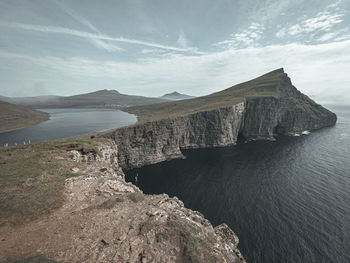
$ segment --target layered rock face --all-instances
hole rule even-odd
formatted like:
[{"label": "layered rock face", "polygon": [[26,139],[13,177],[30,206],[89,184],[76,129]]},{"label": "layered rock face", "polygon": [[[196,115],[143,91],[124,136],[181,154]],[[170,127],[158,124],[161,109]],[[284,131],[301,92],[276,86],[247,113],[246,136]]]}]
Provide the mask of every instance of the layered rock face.
[{"label": "layered rock face", "polygon": [[315,102],[295,88],[292,84],[290,79],[287,74],[283,74],[279,82],[275,87],[277,93],[277,97],[264,97],[250,98],[246,100],[243,120],[241,130],[242,135],[248,139],[273,139],[273,135],[290,135],[299,134],[305,131],[309,131],[319,129],[323,127],[331,126],[335,124],[337,119],[336,115]]},{"label": "layered rock face", "polygon": [[[278,76],[277,80],[268,84],[264,83],[263,89],[273,91],[274,96],[247,97],[244,102],[220,108],[172,118],[138,124],[130,127],[121,128],[103,135],[113,139],[118,146],[118,160],[121,168],[134,168],[167,160],[183,157],[180,149],[229,146],[236,144],[239,133],[248,140],[263,139],[274,139],[274,135],[293,135],[308,130],[313,130],[336,124],[336,115],[315,102],[300,92],[293,86],[289,77],[281,69],[270,73],[273,76]],[[253,86],[249,90],[263,88]]]},{"label": "layered rock face", "polygon": [[181,149],[195,148],[214,147],[233,145],[236,143],[243,115],[244,103],[235,105],[211,111],[201,112],[195,114],[168,119],[160,120],[118,129],[110,133],[105,134],[104,136],[111,138],[115,141],[118,146],[118,159],[119,165],[123,168],[134,168],[171,159],[183,157]]}]

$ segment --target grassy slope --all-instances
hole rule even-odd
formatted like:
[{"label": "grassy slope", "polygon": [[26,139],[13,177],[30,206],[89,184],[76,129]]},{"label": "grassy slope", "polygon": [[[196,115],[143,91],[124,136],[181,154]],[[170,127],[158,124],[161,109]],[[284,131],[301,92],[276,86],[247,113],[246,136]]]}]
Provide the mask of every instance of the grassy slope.
[{"label": "grassy slope", "polygon": [[96,142],[103,139],[90,139],[86,136],[82,136],[78,138],[46,142],[13,147],[0,147],[0,225],[5,222],[20,222],[25,219],[32,218],[60,206],[63,202],[62,193],[65,179],[74,176],[80,176],[71,172],[66,160],[56,157],[69,154],[67,150],[77,150],[85,152],[96,152]]},{"label": "grassy slope", "polygon": [[282,69],[279,69],[266,74],[250,81],[239,84],[219,92],[211,94],[210,95],[187,100],[168,102],[151,105],[139,106],[126,108],[125,110],[138,116],[140,122],[162,119],[170,117],[183,116],[198,112],[210,110],[235,104],[240,102],[244,102],[248,97],[277,96],[276,86],[279,82],[281,76],[284,74]]},{"label": "grassy slope", "polygon": [[24,107],[11,104],[6,102],[0,101],[0,132],[8,131],[26,127],[34,125],[49,119],[49,115],[50,114],[30,109]]}]

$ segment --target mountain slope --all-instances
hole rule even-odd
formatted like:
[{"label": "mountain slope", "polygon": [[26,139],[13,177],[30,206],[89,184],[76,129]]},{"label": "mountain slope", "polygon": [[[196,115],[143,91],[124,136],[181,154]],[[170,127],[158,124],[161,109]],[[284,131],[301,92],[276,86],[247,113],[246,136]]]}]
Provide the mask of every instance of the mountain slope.
[{"label": "mountain slope", "polygon": [[34,125],[49,119],[49,115],[50,114],[34,110],[21,106],[11,104],[6,102],[0,101],[0,132],[8,131],[26,127]]},{"label": "mountain slope", "polygon": [[277,87],[281,77],[284,75],[283,69],[279,69],[266,74],[254,79],[231,87],[222,91],[214,93],[209,95],[181,101],[168,102],[155,105],[151,105],[138,107],[131,107],[126,110],[140,116],[140,120],[151,120],[160,119],[173,116],[181,116],[198,112],[217,108],[235,104],[240,102],[244,102],[247,98],[273,96],[278,96]]},{"label": "mountain slope", "polygon": [[185,116],[191,114],[233,105],[242,102],[248,105],[248,101],[251,101],[257,98],[274,98],[285,103],[291,107],[290,111],[302,108],[309,113],[312,113],[314,117],[320,116],[324,113],[331,113],[316,103],[308,97],[297,90],[292,84],[290,79],[282,68],[268,73],[249,81],[239,84],[218,92],[206,96],[180,101],[168,102],[154,105],[150,105],[135,107],[130,107],[126,109],[129,112],[138,115],[140,121],[147,121],[179,116]]},{"label": "mountain slope", "polygon": [[184,94],[179,93],[175,91],[175,92],[170,93],[166,94],[162,95],[164,96],[159,97],[159,98],[172,101],[181,100],[196,98],[193,96],[191,96]]},{"label": "mountain slope", "polygon": [[157,98],[153,98],[140,96],[128,95],[122,94],[117,91],[113,90],[99,90],[99,91],[71,96],[64,97],[56,96],[49,96],[27,97],[15,97],[11,98],[7,97],[3,100],[10,103],[17,104],[34,108],[50,108],[87,107],[122,107],[144,105],[164,102],[168,100]]}]

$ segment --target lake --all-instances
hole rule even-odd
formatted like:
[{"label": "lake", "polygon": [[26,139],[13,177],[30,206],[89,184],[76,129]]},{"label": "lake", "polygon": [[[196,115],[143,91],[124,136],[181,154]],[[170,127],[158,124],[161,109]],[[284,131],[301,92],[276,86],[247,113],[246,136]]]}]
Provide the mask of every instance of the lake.
[{"label": "lake", "polygon": [[187,159],[169,161],[137,169],[126,171],[126,180],[135,183],[136,174],[138,178],[137,184],[146,194],[155,194],[166,193],[180,198],[188,208],[200,211],[215,225],[227,223],[240,238],[239,248],[249,263],[258,262],[284,262],[350,262],[350,107],[329,107],[339,116],[336,127],[326,128],[298,137],[280,137],[275,141],[239,142],[237,146],[220,148],[183,151]]},{"label": "lake", "polygon": [[50,120],[41,123],[37,125],[18,130],[0,133],[0,146],[4,146],[4,144],[12,145],[32,142],[36,142],[67,138],[89,133],[102,131],[129,125],[134,124],[137,120],[136,116],[119,110],[105,109],[39,109],[50,114]]}]

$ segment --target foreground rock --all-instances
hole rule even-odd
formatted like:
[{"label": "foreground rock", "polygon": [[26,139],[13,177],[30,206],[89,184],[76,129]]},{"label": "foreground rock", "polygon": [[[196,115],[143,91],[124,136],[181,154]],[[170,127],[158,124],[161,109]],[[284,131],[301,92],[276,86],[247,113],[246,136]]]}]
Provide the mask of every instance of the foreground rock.
[{"label": "foreground rock", "polygon": [[6,258],[26,258],[33,255],[41,254],[50,259],[59,262],[245,262],[237,248],[238,238],[227,225],[221,225],[215,228],[199,213],[185,208],[182,202],[176,198],[170,198],[166,195],[144,195],[136,186],[125,182],[124,175],[117,162],[116,155],[117,148],[114,143],[101,145],[97,156],[91,153],[83,154],[77,151],[71,151],[57,158],[66,158],[70,165],[73,172],[86,174],[87,175],[66,180],[64,193],[66,201],[62,207],[52,212],[28,223],[19,225],[6,225],[0,228],[1,243],[0,262]]}]

